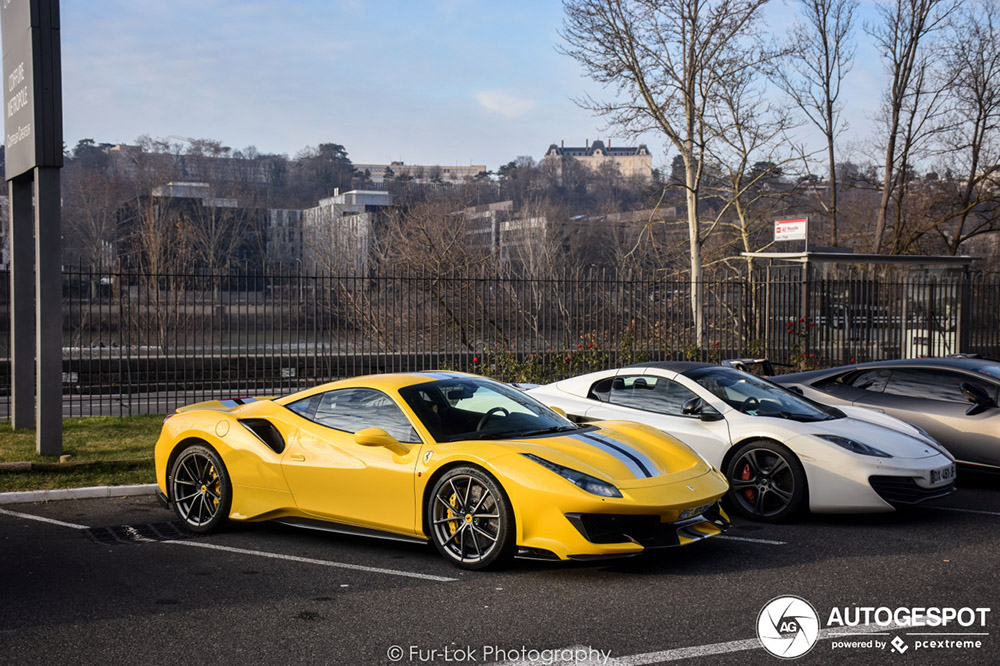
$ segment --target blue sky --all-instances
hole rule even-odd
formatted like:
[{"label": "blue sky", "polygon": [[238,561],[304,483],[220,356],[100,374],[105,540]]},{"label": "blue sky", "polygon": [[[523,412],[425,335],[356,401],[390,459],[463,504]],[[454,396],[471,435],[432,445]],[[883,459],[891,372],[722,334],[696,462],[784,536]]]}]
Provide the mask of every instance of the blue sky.
[{"label": "blue sky", "polygon": [[[412,2],[344,0],[271,0],[260,2],[225,0],[62,0],[64,131],[68,146],[85,137],[101,142],[132,142],[140,134],[218,139],[234,149],[254,145],[261,151],[290,154],[325,141],[344,144],[354,162],[401,161],[426,164],[486,164],[490,170],[522,154],[539,159],[549,144],[565,140],[568,146],[610,136],[619,146],[626,141],[603,129],[602,120],[577,107],[571,98],[588,90],[598,93],[573,60],[556,52],[563,7],[557,0],[416,0]],[[851,81],[848,115],[854,136],[863,141],[878,100],[881,72],[863,33],[859,32],[859,57]],[[792,14],[787,5],[777,0],[769,11],[768,27],[780,33]],[[654,153],[654,164],[668,163],[663,142],[651,135],[645,139]]]}]

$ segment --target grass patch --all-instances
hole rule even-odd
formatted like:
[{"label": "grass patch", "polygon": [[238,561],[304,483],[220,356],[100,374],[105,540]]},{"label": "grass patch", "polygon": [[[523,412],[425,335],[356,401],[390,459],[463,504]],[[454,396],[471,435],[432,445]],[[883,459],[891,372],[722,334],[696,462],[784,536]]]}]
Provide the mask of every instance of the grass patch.
[{"label": "grass patch", "polygon": [[[155,479],[153,449],[163,421],[163,415],[144,415],[132,417],[93,417],[65,420],[63,424],[63,453],[73,455],[73,463],[96,461],[100,464],[68,466],[63,470],[0,470],[0,492],[8,491],[79,487],[98,485],[124,485],[153,483]],[[0,424],[0,462],[23,462],[49,463],[58,462],[58,458],[37,455],[35,451],[35,434],[33,430],[13,431],[9,423]]]}]

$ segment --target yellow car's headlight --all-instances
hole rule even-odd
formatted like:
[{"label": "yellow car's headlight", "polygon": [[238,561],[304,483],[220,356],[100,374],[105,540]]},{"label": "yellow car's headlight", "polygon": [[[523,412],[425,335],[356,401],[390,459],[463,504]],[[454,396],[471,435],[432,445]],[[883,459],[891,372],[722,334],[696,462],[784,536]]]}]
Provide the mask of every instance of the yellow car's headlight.
[{"label": "yellow car's headlight", "polygon": [[622,494],[615,486],[590,475],[559,465],[533,454],[521,453],[527,458],[558,474],[587,492],[604,497],[622,498]]}]

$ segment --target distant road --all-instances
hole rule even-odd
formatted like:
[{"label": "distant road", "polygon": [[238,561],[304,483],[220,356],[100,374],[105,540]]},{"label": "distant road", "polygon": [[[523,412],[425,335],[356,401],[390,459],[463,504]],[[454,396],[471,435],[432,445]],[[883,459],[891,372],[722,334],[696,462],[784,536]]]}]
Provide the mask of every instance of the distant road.
[{"label": "distant road", "polygon": [[[88,416],[131,416],[145,414],[166,414],[175,411],[178,407],[202,401],[254,395],[261,396],[286,394],[295,389],[282,388],[253,390],[248,393],[239,389],[211,392],[207,391],[134,393],[129,395],[108,394],[98,395],[79,395],[63,396],[63,418],[69,418]],[[10,417],[9,399],[0,402],[0,421],[8,421]]]}]

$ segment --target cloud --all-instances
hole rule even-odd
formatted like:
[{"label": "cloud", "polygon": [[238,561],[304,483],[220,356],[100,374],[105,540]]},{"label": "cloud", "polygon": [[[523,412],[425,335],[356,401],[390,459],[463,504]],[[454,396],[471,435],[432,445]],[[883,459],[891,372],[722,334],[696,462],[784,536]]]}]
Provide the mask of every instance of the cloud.
[{"label": "cloud", "polygon": [[515,96],[498,90],[481,91],[474,94],[475,98],[484,109],[508,118],[517,118],[522,116],[530,110],[534,105],[533,101]]}]

